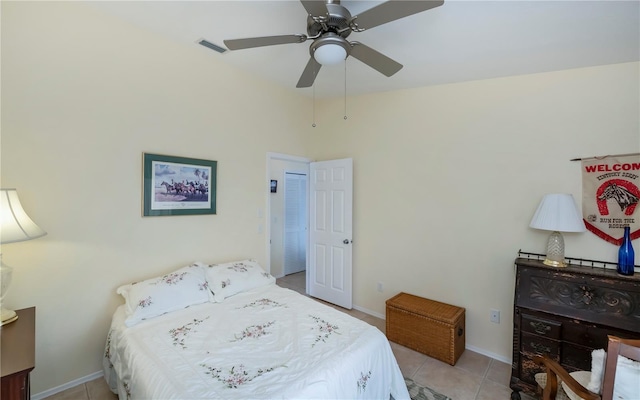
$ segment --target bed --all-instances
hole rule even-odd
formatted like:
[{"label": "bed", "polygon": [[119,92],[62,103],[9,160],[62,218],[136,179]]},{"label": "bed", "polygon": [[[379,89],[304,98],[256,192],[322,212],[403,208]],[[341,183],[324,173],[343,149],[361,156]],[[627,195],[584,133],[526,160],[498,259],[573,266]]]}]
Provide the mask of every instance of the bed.
[{"label": "bed", "polygon": [[214,265],[195,263],[170,274],[117,288],[126,301],[114,313],[104,352],[104,376],[112,391],[122,399],[387,399],[410,399],[404,380],[386,337],[375,327],[291,290],[277,286],[274,279],[252,260]]}]

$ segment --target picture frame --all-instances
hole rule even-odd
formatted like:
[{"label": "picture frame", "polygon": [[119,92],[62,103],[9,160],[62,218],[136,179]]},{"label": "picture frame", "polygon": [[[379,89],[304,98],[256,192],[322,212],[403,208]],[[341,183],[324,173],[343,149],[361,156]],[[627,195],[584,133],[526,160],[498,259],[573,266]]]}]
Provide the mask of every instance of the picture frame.
[{"label": "picture frame", "polygon": [[216,214],[217,174],[217,161],[147,153],[143,153],[143,216],[193,215]]},{"label": "picture frame", "polygon": [[277,191],[277,180],[270,180],[270,192],[272,193],[276,193]]}]

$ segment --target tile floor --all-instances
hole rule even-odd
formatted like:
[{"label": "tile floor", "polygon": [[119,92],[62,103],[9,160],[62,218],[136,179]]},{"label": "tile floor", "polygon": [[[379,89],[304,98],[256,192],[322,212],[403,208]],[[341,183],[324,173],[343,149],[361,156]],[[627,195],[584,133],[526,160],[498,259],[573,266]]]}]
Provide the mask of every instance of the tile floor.
[{"label": "tile floor", "polygon": [[[508,386],[511,372],[510,365],[471,351],[466,350],[456,364],[452,366],[394,343],[390,342],[403,375],[411,378],[419,384],[427,386],[455,400],[509,400],[511,392]],[[110,392],[103,378],[99,378],[71,388],[46,398],[48,400],[116,400],[117,396]],[[277,280],[276,284],[305,294],[305,274],[304,272],[283,277]],[[386,321],[357,310],[347,310],[334,306],[336,308],[379,328],[384,333]],[[534,400],[530,396],[523,395],[521,400]]]}]

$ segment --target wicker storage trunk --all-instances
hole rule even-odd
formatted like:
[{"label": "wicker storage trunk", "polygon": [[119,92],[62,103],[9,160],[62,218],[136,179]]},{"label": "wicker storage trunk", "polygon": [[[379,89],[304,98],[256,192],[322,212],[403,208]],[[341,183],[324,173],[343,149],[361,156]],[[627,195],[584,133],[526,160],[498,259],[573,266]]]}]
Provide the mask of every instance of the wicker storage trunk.
[{"label": "wicker storage trunk", "polygon": [[465,349],[465,309],[451,305],[431,300],[405,293],[401,293],[386,301],[386,335],[389,340],[450,364],[454,365]]}]

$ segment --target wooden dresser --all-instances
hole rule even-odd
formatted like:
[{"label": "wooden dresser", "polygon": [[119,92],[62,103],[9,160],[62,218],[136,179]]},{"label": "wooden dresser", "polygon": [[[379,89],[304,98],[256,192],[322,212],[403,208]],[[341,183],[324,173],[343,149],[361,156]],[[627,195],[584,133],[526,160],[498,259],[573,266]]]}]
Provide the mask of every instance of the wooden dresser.
[{"label": "wooden dresser", "polygon": [[30,399],[30,384],[29,373],[34,369],[35,363],[35,307],[15,311],[19,319],[0,328],[1,362],[1,396],[2,400],[25,400]]},{"label": "wooden dresser", "polygon": [[640,338],[640,275],[624,276],[617,274],[615,270],[598,267],[569,265],[565,268],[548,267],[538,259],[516,258],[516,279],[514,303],[513,352],[512,371],[510,386],[513,391],[511,400],[520,400],[520,390],[533,396],[538,388],[533,376],[543,369],[531,360],[535,354],[548,354],[569,371],[591,370],[591,350],[607,347],[607,335],[611,334],[626,338]]}]

